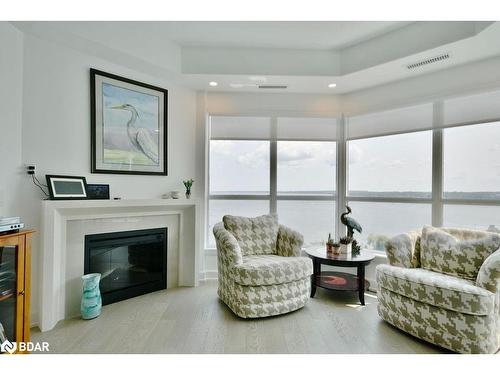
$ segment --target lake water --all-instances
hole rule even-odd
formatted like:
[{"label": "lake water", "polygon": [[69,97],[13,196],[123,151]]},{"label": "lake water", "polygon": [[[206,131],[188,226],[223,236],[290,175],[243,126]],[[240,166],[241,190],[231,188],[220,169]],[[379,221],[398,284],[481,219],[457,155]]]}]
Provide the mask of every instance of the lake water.
[{"label": "lake water", "polygon": [[[390,237],[414,229],[420,229],[425,225],[431,225],[431,204],[425,204],[355,202],[351,202],[350,206],[353,212],[350,216],[360,223],[363,228],[362,234],[356,233],[355,237],[365,247],[377,247],[383,250],[382,236]],[[288,226],[298,231],[304,235],[306,245],[320,244],[325,242],[330,232],[334,236],[334,222],[335,202],[319,201],[278,201],[278,214],[280,223]],[[500,206],[446,205],[444,209],[444,226],[463,227],[484,230],[493,225],[500,230]],[[210,247],[215,247],[212,231],[213,225],[221,220],[224,215],[228,214],[252,217],[269,213],[269,202],[265,200],[248,201],[244,200],[210,200],[208,243]]]}]

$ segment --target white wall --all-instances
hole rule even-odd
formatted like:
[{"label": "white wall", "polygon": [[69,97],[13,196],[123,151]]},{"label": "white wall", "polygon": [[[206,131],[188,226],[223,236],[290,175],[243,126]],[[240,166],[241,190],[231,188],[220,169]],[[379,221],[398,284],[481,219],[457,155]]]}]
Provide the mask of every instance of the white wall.
[{"label": "white wall", "polygon": [[23,179],[22,156],[22,98],[23,34],[6,22],[0,22],[0,143],[0,216],[13,216],[17,214],[16,208],[20,198],[19,189]]},{"label": "white wall", "polygon": [[[26,34],[24,41],[24,70],[22,160],[36,165],[37,174],[42,180],[45,174],[61,174],[85,176],[90,183],[110,183],[111,195],[123,198],[159,198],[165,192],[183,189],[182,179],[192,178],[199,180],[195,170],[196,124],[196,94],[192,91],[173,85],[161,78],[143,73],[89,54],[85,54],[76,50]],[[91,67],[169,89],[168,116],[168,177],[93,174],[90,173],[90,82],[89,71]],[[23,201],[19,208],[19,212],[29,227],[37,229],[41,228],[40,218],[41,194],[27,179],[22,186]],[[39,236],[34,238],[33,265],[32,322],[37,322],[38,298],[37,282],[42,259],[38,256]],[[201,190],[195,182],[193,193],[195,197],[201,194]]]}]

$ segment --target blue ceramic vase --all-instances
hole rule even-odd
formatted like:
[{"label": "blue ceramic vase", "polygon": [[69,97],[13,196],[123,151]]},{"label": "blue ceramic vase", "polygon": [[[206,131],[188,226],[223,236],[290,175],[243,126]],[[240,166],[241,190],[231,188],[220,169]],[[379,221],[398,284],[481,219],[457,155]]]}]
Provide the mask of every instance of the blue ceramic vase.
[{"label": "blue ceramic vase", "polygon": [[83,319],[91,319],[95,318],[100,315],[102,307],[102,301],[100,292],[99,285],[101,274],[97,273],[93,273],[82,276],[83,287],[81,305],[81,315]]}]

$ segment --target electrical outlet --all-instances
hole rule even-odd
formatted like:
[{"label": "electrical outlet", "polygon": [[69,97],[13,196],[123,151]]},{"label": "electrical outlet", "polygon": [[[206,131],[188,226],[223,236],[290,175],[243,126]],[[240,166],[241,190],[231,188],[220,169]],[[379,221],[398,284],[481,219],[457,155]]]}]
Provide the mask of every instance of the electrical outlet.
[{"label": "electrical outlet", "polygon": [[33,175],[35,174],[35,170],[36,166],[34,165],[26,165],[27,170],[27,174],[29,175]]}]

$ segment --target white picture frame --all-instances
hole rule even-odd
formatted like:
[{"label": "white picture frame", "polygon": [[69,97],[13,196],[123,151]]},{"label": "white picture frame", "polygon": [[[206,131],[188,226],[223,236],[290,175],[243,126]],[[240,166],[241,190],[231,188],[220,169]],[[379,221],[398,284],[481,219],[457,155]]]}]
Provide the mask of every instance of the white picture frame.
[{"label": "white picture frame", "polygon": [[46,176],[47,184],[49,192],[49,196],[51,200],[70,200],[87,199],[87,185],[85,177],[77,176],[48,175],[47,175]]}]

